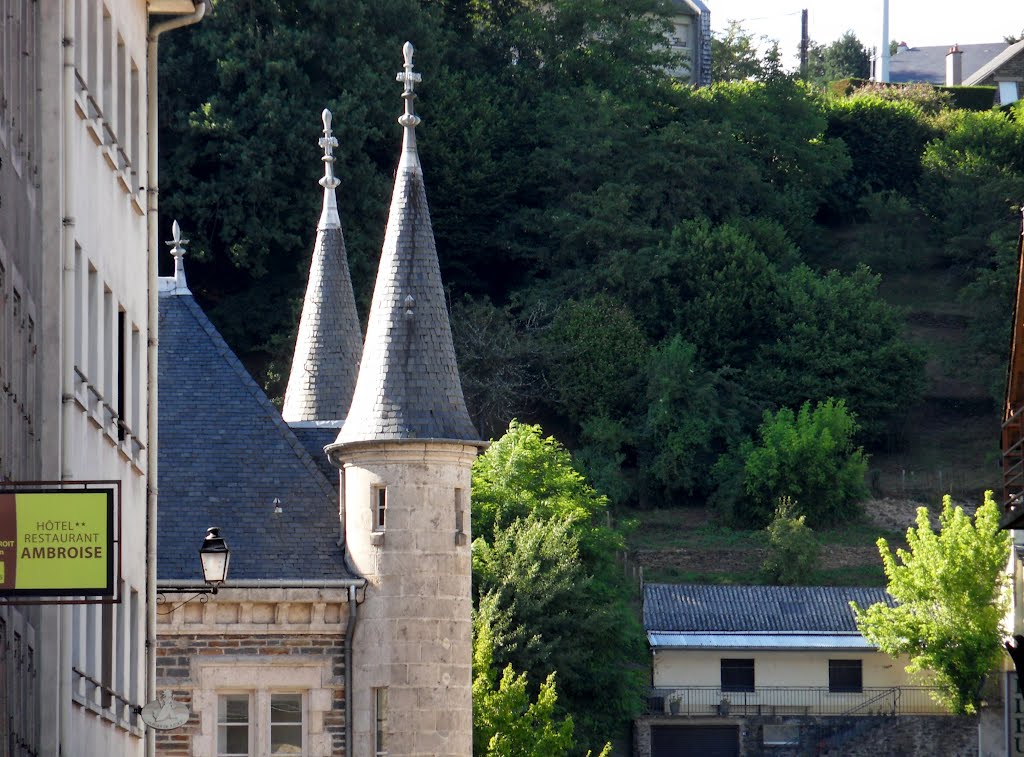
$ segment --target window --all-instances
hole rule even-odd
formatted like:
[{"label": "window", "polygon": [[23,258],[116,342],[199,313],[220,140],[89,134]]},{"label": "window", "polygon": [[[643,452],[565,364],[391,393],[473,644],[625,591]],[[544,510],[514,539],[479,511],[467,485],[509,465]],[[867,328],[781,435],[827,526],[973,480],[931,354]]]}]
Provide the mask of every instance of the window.
[{"label": "window", "polygon": [[374,689],[374,716],[375,720],[374,753],[376,757],[384,757],[388,754],[387,749],[387,695],[388,691],[386,687]]},{"label": "window", "polygon": [[835,693],[858,693],[862,692],[863,677],[862,660],[837,660],[831,659],[828,661],[829,667],[829,691]]},{"label": "window", "polygon": [[721,663],[721,688],[723,692],[755,692],[755,678],[754,671],[755,661],[751,659],[734,659],[722,658]]},{"label": "window", "polygon": [[217,757],[247,757],[258,754],[273,757],[298,757],[305,755],[303,723],[303,695],[299,693],[281,693],[262,690],[248,693],[220,694],[217,699]]},{"label": "window", "polygon": [[467,540],[465,530],[465,512],[463,494],[463,488],[456,488],[454,491],[455,499],[454,503],[455,511],[455,541],[456,545],[464,545]]},{"label": "window", "polygon": [[271,756],[302,754],[302,703],[300,694],[271,694],[270,715]]},{"label": "window", "polygon": [[249,723],[250,719],[249,694],[228,694],[218,696],[217,737],[217,757],[249,757],[251,743]]},{"label": "window", "polygon": [[997,81],[998,90],[999,104],[1006,105],[1015,102],[1019,99],[1018,84],[1016,81]]},{"label": "window", "polygon": [[372,490],[373,524],[373,531],[382,532],[385,530],[385,525],[387,502],[387,498],[386,487],[380,486],[375,486]]}]

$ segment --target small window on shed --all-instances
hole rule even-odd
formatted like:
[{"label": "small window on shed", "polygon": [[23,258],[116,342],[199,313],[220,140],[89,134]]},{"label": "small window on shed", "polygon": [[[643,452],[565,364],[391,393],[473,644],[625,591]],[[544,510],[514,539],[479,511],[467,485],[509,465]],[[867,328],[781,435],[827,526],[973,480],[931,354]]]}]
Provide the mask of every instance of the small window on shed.
[{"label": "small window on shed", "polygon": [[833,693],[861,693],[863,688],[862,660],[843,660],[829,659],[829,691]]},{"label": "small window on shed", "polygon": [[755,692],[755,659],[722,658],[721,663],[721,688],[723,692]]}]

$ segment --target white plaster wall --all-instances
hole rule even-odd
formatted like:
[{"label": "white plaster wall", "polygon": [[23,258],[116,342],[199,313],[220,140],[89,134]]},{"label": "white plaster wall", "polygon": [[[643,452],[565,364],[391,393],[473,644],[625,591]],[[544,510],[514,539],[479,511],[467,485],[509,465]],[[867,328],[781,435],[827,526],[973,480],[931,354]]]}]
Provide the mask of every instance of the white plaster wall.
[{"label": "white plaster wall", "polygon": [[[131,349],[130,326],[139,328],[139,415],[131,422],[136,436],[145,441],[145,392],[147,324],[147,286],[145,197],[137,189],[145,182],[146,40],[148,25],[146,0],[80,0],[81,7],[107,8],[111,19],[111,58],[116,69],[118,35],[124,44],[124,122],[132,124],[117,135],[126,153],[132,153],[127,134],[138,133],[137,163],[133,175],[113,169],[103,157],[113,150],[95,141],[89,130],[90,121],[76,108],[64,85],[64,38],[69,37],[70,51],[98,45],[100,40],[83,36],[87,24],[79,24],[72,35],[65,34],[65,16],[73,18],[74,0],[40,3],[40,39],[45,50],[42,75],[42,165],[41,176],[43,219],[45,373],[41,378],[47,397],[43,422],[46,478],[70,480],[116,480],[121,482],[121,574],[127,585],[125,612],[131,588],[139,593],[135,623],[140,630],[145,628],[145,452],[133,459],[118,442],[116,426],[96,422],[78,395],[61,397],[74,374],[63,348],[76,337],[63,329],[66,312],[83,333],[97,332],[101,356],[107,344],[113,347],[118,308],[125,309]],[[65,607],[44,609],[41,691],[43,709],[51,719],[43,730],[42,755],[73,754],[87,757],[142,756],[143,738],[78,704],[72,705],[72,648],[88,634],[100,638],[100,611],[72,623],[73,609]],[[96,269],[100,285],[99,309],[95,321],[75,310],[76,296],[63,275],[66,248],[77,242]],[[121,668],[135,677],[136,695],[144,705],[145,649],[144,632],[133,660],[127,638],[115,663],[115,683]],[[111,330],[104,329],[102,287],[112,292]],[[130,60],[138,70],[137,100],[131,108]],[[102,391],[116,382],[97,374],[91,377]],[[117,127],[117,106],[104,115]],[[70,143],[65,144],[64,124],[71,123]],[[131,392],[131,364],[128,360],[128,385]],[[117,688],[127,697],[130,688]],[[112,84],[115,99],[120,88]]]},{"label": "white plaster wall", "polygon": [[721,659],[755,659],[755,686],[828,687],[828,660],[833,659],[863,660],[863,687],[868,688],[918,685],[911,681],[904,670],[906,663],[878,652],[771,651],[719,650],[658,650],[653,659],[654,686],[661,688],[693,686],[719,686],[721,682]]},{"label": "white plaster wall", "polygon": [[[463,757],[472,753],[470,529],[470,469],[478,448],[457,443],[421,442],[352,447],[343,451],[346,500],[346,534],[348,553],[355,569],[368,580],[354,641],[354,740],[354,757],[373,757],[373,688],[387,686],[389,707],[388,754],[394,757],[406,755],[448,755]],[[373,533],[371,492],[379,485],[387,486],[387,513],[383,535]],[[464,538],[456,544],[455,488],[462,489]]]}]

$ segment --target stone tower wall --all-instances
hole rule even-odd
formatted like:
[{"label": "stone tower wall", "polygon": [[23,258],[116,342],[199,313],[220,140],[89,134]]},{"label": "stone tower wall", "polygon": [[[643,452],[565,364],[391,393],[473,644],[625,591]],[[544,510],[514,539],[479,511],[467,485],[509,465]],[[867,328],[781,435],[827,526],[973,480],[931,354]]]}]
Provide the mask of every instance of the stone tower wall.
[{"label": "stone tower wall", "polygon": [[[347,550],[353,568],[368,581],[354,637],[354,757],[374,755],[376,727],[376,689],[387,687],[386,749],[390,757],[425,755],[465,757],[472,754],[471,641],[470,472],[478,447],[456,442],[380,442],[349,446],[343,451]],[[383,531],[375,527],[376,491],[386,486],[387,506]],[[456,511],[460,506],[462,531]]]}]

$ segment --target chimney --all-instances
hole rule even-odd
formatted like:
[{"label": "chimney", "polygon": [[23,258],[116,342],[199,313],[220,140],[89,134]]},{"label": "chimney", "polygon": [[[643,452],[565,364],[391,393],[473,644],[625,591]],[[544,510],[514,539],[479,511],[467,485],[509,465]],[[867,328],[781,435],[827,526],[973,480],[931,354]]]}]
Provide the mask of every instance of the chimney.
[{"label": "chimney", "polygon": [[962,74],[962,52],[958,44],[954,44],[950,49],[946,56],[946,73],[945,82],[946,86],[958,86],[962,84],[963,77]]}]

